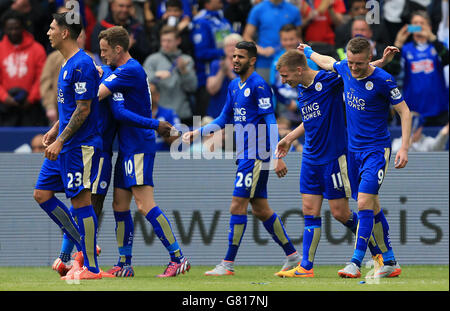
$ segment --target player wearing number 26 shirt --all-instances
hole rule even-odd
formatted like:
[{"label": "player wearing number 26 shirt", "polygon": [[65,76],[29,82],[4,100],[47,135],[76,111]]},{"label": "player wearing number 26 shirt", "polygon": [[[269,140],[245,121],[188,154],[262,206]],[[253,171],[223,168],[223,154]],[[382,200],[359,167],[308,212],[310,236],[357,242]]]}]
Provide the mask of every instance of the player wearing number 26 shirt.
[{"label": "player wearing number 26 shirt", "polygon": [[[237,169],[234,190],[230,210],[231,215],[229,225],[228,250],[222,262],[212,270],[204,273],[209,276],[220,276],[234,274],[234,263],[247,223],[247,209],[250,202],[254,214],[264,225],[273,238],[283,249],[287,258],[282,270],[294,267],[300,261],[300,257],[289,238],[280,219],[267,203],[267,184],[269,172],[267,164],[272,158],[278,138],[278,133],[273,109],[271,89],[261,76],[254,69],[256,58],[256,48],[254,43],[243,41],[236,45],[233,56],[233,67],[239,77],[232,81],[229,86],[225,105],[219,117],[201,129],[185,133],[183,137],[183,142],[188,142],[203,133],[203,137],[223,127],[227,124],[233,124],[236,136],[236,147]],[[284,177],[287,172],[286,166],[282,160],[276,160],[275,171],[279,177]],[[271,135],[274,129],[277,136]]]}]

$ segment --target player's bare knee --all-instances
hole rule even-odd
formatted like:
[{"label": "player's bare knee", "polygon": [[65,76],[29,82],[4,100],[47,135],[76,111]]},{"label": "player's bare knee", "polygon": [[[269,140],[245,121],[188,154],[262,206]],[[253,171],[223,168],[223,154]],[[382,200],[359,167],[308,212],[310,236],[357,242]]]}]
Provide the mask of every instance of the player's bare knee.
[{"label": "player's bare knee", "polygon": [[245,206],[242,204],[239,203],[241,202],[232,201],[231,205],[230,206],[230,213],[234,215],[246,215],[247,213],[247,206]]},{"label": "player's bare knee", "polygon": [[357,203],[358,205],[358,210],[374,210],[375,207],[374,200],[368,197],[362,196],[364,197],[358,197]]},{"label": "player's bare knee", "polygon": [[315,207],[313,205],[305,204],[305,201],[302,206],[302,211],[304,215],[316,215],[317,212]]},{"label": "player's bare knee", "polygon": [[51,192],[43,190],[35,189],[33,193],[33,197],[38,204],[41,204],[49,200],[53,195]]},{"label": "player's bare knee", "polygon": [[332,216],[338,221],[344,224],[345,223],[349,220],[349,218],[350,214],[348,212],[341,210],[331,210]]}]

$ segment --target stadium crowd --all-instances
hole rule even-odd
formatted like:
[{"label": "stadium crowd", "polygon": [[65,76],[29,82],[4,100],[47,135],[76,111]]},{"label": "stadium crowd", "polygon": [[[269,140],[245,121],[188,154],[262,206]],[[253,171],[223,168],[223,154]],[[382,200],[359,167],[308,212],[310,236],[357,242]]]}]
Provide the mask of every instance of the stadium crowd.
[{"label": "stadium crowd", "polygon": [[[385,69],[396,78],[409,108],[420,115],[423,126],[445,126],[448,122],[448,63],[449,9],[447,0],[228,0],[45,0],[0,0],[1,25],[0,36],[0,126],[50,126],[58,119],[56,87],[58,72],[63,60],[60,54],[52,50],[47,35],[53,13],[63,8],[80,10],[85,28],[79,39],[79,46],[87,51],[98,65],[103,64],[99,54],[98,33],[117,24],[123,26],[130,34],[130,55],[143,65],[150,81],[158,92],[158,103],[174,121],[180,119],[183,124],[192,125],[192,116],[197,115],[208,119],[217,117],[225,101],[227,85],[237,76],[232,70],[231,57],[233,45],[242,39],[255,41],[258,49],[257,71],[273,88],[277,119],[293,127],[301,122],[296,111],[296,91],[281,83],[274,65],[281,54],[303,42],[309,44],[315,51],[339,59],[345,58],[345,45],[352,37],[363,36],[372,42],[374,59],[380,58],[386,45],[396,45],[401,51]],[[398,125],[393,113],[389,124]]]}]

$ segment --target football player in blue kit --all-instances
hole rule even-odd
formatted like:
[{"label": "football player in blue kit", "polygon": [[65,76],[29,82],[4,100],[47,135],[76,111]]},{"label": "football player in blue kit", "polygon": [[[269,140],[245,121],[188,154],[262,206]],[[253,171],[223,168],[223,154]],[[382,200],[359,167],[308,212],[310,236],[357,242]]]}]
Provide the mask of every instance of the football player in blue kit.
[{"label": "football player in blue kit", "polygon": [[[108,191],[111,179],[112,167],[112,159],[113,153],[112,149],[117,129],[116,121],[110,107],[111,98],[107,98],[99,102],[99,126],[102,139],[102,146],[100,154],[96,180],[92,183],[91,192],[92,205],[98,220],[103,210],[104,201]],[[72,266],[70,259],[74,244],[65,233],[63,236],[60,254],[53,264],[52,269],[58,272],[61,276],[65,276]],[[100,82],[104,80],[112,71],[109,66],[96,67],[101,77]],[[100,252],[100,247],[97,245],[97,256]],[[69,209],[73,213],[73,206]]]},{"label": "football player in blue kit", "polygon": [[[34,191],[34,197],[41,207],[50,217],[57,224],[76,246],[77,250],[76,263],[63,279],[98,279],[108,275],[99,269],[96,250],[97,218],[93,209],[91,199],[91,187],[97,175],[99,159],[99,151],[102,146],[102,141],[98,126],[99,109],[97,97],[99,78],[94,62],[83,50],[79,49],[76,41],[82,29],[81,23],[75,23],[73,17],[66,16],[67,13],[53,14],[53,20],[47,33],[52,47],[60,51],[65,60],[60,71],[58,82],[58,101],[59,121],[44,135],[45,157]],[[64,192],[72,202],[74,216],[60,200],[56,198],[55,192]]]},{"label": "football player in blue kit", "polygon": [[[358,215],[350,210],[348,199],[351,195],[351,188],[347,170],[347,136],[342,94],[343,90],[343,83],[338,74],[332,72],[312,70],[308,65],[306,55],[296,50],[289,50],[282,55],[277,64],[277,69],[283,82],[298,90],[298,106],[303,122],[295,129],[280,141],[277,146],[276,156],[282,158],[286,156],[293,141],[305,134],[305,143],[303,149],[300,179],[300,192],[302,196],[302,211],[304,216],[303,257],[301,264],[292,270],[278,272],[279,277],[314,277],[313,265],[315,255],[320,239],[322,225],[320,216],[323,199],[327,199],[333,216],[355,234],[358,222]],[[382,262],[381,253],[372,236],[369,245],[375,263],[381,266]],[[382,65],[383,60],[378,63]]]},{"label": "football player in blue kit", "polygon": [[[278,137],[278,132],[272,104],[272,93],[270,87],[254,69],[256,58],[256,45],[252,42],[243,41],[236,44],[233,59],[234,71],[240,76],[230,82],[224,107],[218,118],[202,128],[182,134],[183,142],[189,143],[200,136],[205,136],[224,127],[228,124],[233,124],[236,136],[236,148],[237,168],[234,191],[230,208],[231,215],[229,225],[228,250],[223,260],[213,269],[204,274],[208,276],[234,275],[234,262],[247,225],[247,212],[248,204],[251,203],[253,215],[263,222],[265,228],[282,248],[287,258],[282,270],[289,270],[298,265],[301,259],[287,234],[280,218],[268,205],[267,196],[267,185],[269,173],[269,164],[273,158]],[[281,160],[275,159],[275,171],[278,177],[284,177],[287,172],[286,164]]]},{"label": "football player in blue kit", "polygon": [[323,69],[338,73],[343,80],[348,139],[348,173],[352,191],[352,197],[357,200],[358,210],[358,227],[354,252],[350,262],[342,269],[337,272],[340,277],[356,278],[361,276],[360,268],[372,233],[382,253],[384,265],[373,275],[377,278],[399,276],[402,271],[395,258],[389,235],[389,226],[386,218],[380,206],[378,195],[387,170],[391,153],[391,142],[387,120],[391,105],[400,116],[402,132],[402,146],[395,156],[395,168],[400,169],[406,166],[408,159],[409,140],[411,131],[411,114],[398,88],[394,78],[382,69],[371,65],[371,50],[369,41],[361,37],[357,37],[350,40],[347,45],[347,59],[337,62],[333,58],[316,53],[309,46],[301,45],[300,49]]},{"label": "football player in blue kit", "polygon": [[114,172],[114,184],[113,207],[116,223],[121,225],[121,229],[115,231],[121,234],[116,236],[120,255],[119,261],[109,272],[117,275],[122,273],[123,269],[129,269],[131,265],[133,234],[133,223],[130,211],[130,204],[133,196],[138,209],[152,225],[156,234],[168,251],[171,258],[166,270],[157,277],[173,277],[190,270],[190,265],[187,259],[183,254],[175,236],[169,221],[163,212],[154,201],[153,186],[153,169],[155,154],[155,129],[161,136],[168,136],[174,129],[169,122],[152,119],[150,92],[146,74],[141,65],[131,57],[128,51],[129,43],[129,35],[124,28],[116,26],[103,31],[99,34],[101,56],[108,64],[116,69],[102,82],[99,88],[99,98],[103,99],[111,95],[114,103],[110,106],[122,103],[123,108],[133,113],[136,119],[148,120],[147,127],[119,123],[118,128],[119,153]]}]

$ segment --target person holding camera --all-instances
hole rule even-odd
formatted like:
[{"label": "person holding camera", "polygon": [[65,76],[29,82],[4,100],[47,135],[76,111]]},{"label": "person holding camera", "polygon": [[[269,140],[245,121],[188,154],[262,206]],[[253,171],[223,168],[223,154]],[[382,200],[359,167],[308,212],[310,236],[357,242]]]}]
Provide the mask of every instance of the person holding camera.
[{"label": "person holding camera", "polygon": [[[425,120],[424,126],[444,126],[448,121],[448,107],[449,99],[443,69],[449,62],[449,54],[448,50],[443,43],[438,40],[436,35],[432,32],[430,18],[426,11],[414,11],[411,16],[411,22],[401,28],[396,37],[395,46],[401,49],[402,61],[404,65],[404,88],[403,93],[410,110],[419,113]],[[412,40],[406,41],[411,37]]]}]

